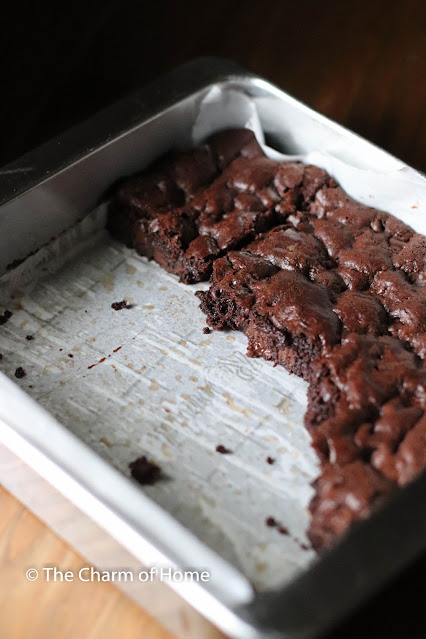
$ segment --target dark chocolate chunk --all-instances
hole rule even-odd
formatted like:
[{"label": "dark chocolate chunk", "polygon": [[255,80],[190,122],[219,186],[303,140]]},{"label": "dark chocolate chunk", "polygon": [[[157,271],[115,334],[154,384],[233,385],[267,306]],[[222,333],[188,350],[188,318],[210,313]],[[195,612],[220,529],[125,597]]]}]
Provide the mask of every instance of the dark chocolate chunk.
[{"label": "dark chocolate chunk", "polygon": [[19,379],[24,378],[26,374],[25,370],[21,367],[18,367],[15,371],[15,377]]}]

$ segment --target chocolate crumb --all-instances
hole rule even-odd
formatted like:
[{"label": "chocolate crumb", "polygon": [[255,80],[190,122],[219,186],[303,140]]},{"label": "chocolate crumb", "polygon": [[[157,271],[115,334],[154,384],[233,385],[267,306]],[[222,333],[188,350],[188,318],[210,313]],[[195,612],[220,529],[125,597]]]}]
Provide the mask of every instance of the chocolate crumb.
[{"label": "chocolate crumb", "polygon": [[142,485],[149,485],[154,483],[159,477],[161,473],[160,467],[154,463],[148,460],[146,456],[142,456],[129,463],[129,467],[131,472],[132,477]]},{"label": "chocolate crumb", "polygon": [[305,545],[307,544],[302,543],[300,546],[301,549],[305,551],[308,551],[309,550],[309,546]]},{"label": "chocolate crumb", "polygon": [[69,353],[68,356],[69,358],[73,358],[73,354]]},{"label": "chocolate crumb", "polygon": [[6,323],[12,316],[12,312],[6,309],[2,315],[0,313],[0,325],[2,325]]},{"label": "chocolate crumb", "polygon": [[3,354],[1,352],[0,354],[0,360],[4,359],[3,358]]},{"label": "chocolate crumb", "polygon": [[221,454],[232,454],[232,451],[224,446],[225,445],[217,445],[215,451]]},{"label": "chocolate crumb", "polygon": [[271,527],[276,527],[278,524],[274,517],[270,516],[271,517],[267,517],[265,521],[266,526]]},{"label": "chocolate crumb", "polygon": [[207,326],[206,325],[203,329],[203,333],[205,334],[209,334],[211,333],[211,329]]},{"label": "chocolate crumb", "polygon": [[28,335],[24,338],[28,341],[30,341],[34,339],[34,336],[32,335]]},{"label": "chocolate crumb", "polygon": [[29,385],[28,388],[33,389],[33,385]]},{"label": "chocolate crumb", "polygon": [[278,532],[283,535],[289,535],[289,531],[288,530],[285,526],[281,525],[280,524],[277,528]]},{"label": "chocolate crumb", "polygon": [[15,377],[19,379],[23,378],[26,374],[25,370],[21,367],[18,367],[15,371]]},{"label": "chocolate crumb", "polygon": [[273,465],[275,463],[275,459],[269,456],[266,458],[266,462],[271,465]]},{"label": "chocolate crumb", "polygon": [[117,311],[127,308],[130,308],[130,306],[126,300],[122,300],[121,302],[115,302],[111,304],[111,308]]}]

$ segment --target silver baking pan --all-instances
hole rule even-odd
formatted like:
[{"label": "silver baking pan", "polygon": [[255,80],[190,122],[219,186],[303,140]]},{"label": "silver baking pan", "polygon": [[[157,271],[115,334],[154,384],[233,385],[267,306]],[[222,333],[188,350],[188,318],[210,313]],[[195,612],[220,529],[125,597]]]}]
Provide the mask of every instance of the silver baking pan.
[{"label": "silver baking pan", "polygon": [[[14,314],[0,329],[0,442],[0,481],[94,563],[114,569],[163,566],[209,572],[209,580],[116,584],[182,637],[209,636],[201,620],[205,618],[231,637],[315,637],[359,604],[426,547],[426,479],[424,475],[396,495],[381,511],[353,529],[333,550],[319,557],[305,547],[311,482],[319,468],[300,420],[307,400],[305,383],[264,362],[245,359],[242,335],[205,334],[193,287],[184,287],[158,267],[111,240],[104,229],[108,193],[115,180],[139,170],[170,148],[184,148],[209,132],[231,125],[248,125],[255,119],[269,146],[283,153],[314,159],[330,171],[353,196],[388,210],[423,231],[425,179],[394,157],[304,106],[266,81],[225,60],[203,59],[182,67],[24,157],[0,171],[0,312],[10,308]],[[158,485],[141,488],[129,478],[128,463],[143,453],[159,462],[164,472]],[[282,536],[264,526],[267,515],[277,516],[290,533]],[[115,313],[110,303],[128,298],[132,308]],[[235,454],[217,455],[215,445],[226,444]],[[17,380],[12,373],[21,365],[27,376]],[[268,455],[278,457],[273,467],[264,462]]]}]

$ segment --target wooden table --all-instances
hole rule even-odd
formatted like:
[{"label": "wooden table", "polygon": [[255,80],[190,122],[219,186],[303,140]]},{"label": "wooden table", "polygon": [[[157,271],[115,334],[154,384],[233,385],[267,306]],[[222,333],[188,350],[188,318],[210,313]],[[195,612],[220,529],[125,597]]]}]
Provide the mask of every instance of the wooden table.
[{"label": "wooden table", "polygon": [[[227,56],[258,72],[308,104],[372,140],[419,169],[426,170],[426,53],[425,38],[426,4],[423,0],[378,0],[346,2],[325,0],[259,2],[255,0],[217,0],[211,5],[158,0],[154,3],[102,0],[85,3],[76,1],[68,6],[34,3],[23,11],[19,2],[2,17],[5,68],[2,77],[0,165],[10,160],[175,65],[202,54]],[[109,584],[89,583],[29,583],[23,573],[29,565],[55,564],[72,567],[81,564],[81,558],[4,490],[0,490],[0,639],[47,639],[57,637],[113,638],[118,636],[163,639],[171,636]],[[330,637],[360,637],[379,637],[412,639],[425,636],[423,601],[426,556]]]},{"label": "wooden table", "polygon": [[55,566],[60,569],[76,572],[85,564],[84,560],[2,487],[0,487],[0,636],[4,639],[47,639],[59,637],[63,639],[78,637],[86,639],[115,639],[120,636],[130,639],[145,637],[156,639],[172,639],[172,635],[165,630],[146,613],[111,584],[96,582],[85,583],[77,580],[70,582],[47,582],[42,579],[32,582],[26,579],[25,572],[30,567]]}]

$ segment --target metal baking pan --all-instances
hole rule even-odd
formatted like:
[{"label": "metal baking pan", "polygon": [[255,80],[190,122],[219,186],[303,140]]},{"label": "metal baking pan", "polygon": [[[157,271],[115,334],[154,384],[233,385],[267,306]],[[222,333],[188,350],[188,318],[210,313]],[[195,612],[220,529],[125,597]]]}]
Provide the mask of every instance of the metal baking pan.
[{"label": "metal baking pan", "polygon": [[[234,92],[253,100],[269,143],[282,152],[304,155],[319,148],[340,149],[340,159],[349,157],[357,171],[372,172],[377,165],[383,170],[379,181],[393,181],[395,170],[409,176],[418,189],[424,189],[425,181],[419,174],[378,148],[304,106],[264,80],[227,61],[202,58],[175,71],[3,169],[0,173],[0,301],[2,310],[10,307],[15,314],[0,330],[1,369],[11,378],[16,367],[23,364],[28,376],[19,381],[0,376],[0,440],[4,445],[0,480],[88,556],[102,560],[43,507],[40,495],[34,500],[24,480],[16,480],[20,459],[37,475],[46,492],[49,486],[95,525],[98,536],[112,538],[122,550],[114,560],[137,566],[167,565],[209,571],[209,582],[174,582],[169,584],[184,601],[232,637],[314,637],[329,627],[420,553],[426,547],[426,479],[424,475],[400,492],[382,510],[354,529],[331,551],[318,558],[303,549],[310,481],[315,474],[316,462],[299,419],[304,404],[305,384],[264,362],[245,359],[243,336],[216,334],[207,342],[191,288],[177,284],[174,278],[108,238],[104,230],[105,194],[116,179],[138,170],[170,148],[187,146],[205,97],[217,90],[216,103]],[[166,475],[160,485],[143,490],[128,479],[127,463],[144,452],[159,459]],[[264,514],[284,516],[291,534],[278,541],[264,525]],[[110,303],[128,297],[136,310],[111,312]],[[272,469],[259,462],[278,448],[281,462]],[[215,443],[228,443],[236,454],[223,457],[213,452]],[[254,398],[259,378],[266,390],[261,401]],[[246,114],[233,114],[233,124],[245,124]],[[212,129],[223,127],[216,107]],[[144,603],[135,584],[131,596]],[[187,638],[191,631],[175,627],[176,631]],[[24,336],[34,331],[37,339],[27,342]]]}]

